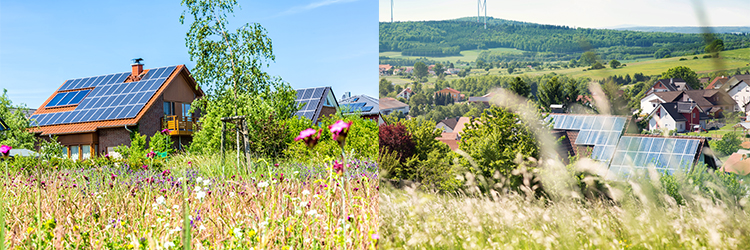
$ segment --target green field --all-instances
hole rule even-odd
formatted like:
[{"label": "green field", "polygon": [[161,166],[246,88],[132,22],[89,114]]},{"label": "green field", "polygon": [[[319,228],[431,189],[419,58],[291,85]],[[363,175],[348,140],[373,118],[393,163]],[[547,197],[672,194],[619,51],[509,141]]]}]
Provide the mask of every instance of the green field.
[{"label": "green field", "polygon": [[[461,51],[461,56],[441,57],[431,57],[409,56],[402,56],[400,52],[383,52],[379,53],[380,57],[386,56],[395,59],[415,59],[424,58],[435,61],[456,63],[457,61],[468,62],[474,62],[482,51],[486,50],[467,50],[465,51]],[[494,52],[499,52],[511,54],[521,54],[523,51],[511,48],[494,48],[488,50]]]},{"label": "green field", "polygon": [[[721,52],[719,59],[713,58],[701,58],[706,54],[695,55],[700,59],[691,59],[695,56],[686,56],[660,59],[644,60],[628,62],[629,61],[623,61],[627,66],[616,69],[607,68],[599,70],[583,71],[586,67],[571,68],[567,69],[543,70],[537,71],[526,68],[516,69],[513,75],[520,75],[524,74],[535,75],[540,75],[553,73],[570,76],[575,78],[580,77],[588,77],[592,79],[602,79],[609,76],[618,75],[623,76],[627,74],[632,76],[636,73],[642,73],[645,75],[658,75],[676,66],[685,66],[690,68],[697,73],[707,73],[724,70],[733,70],[739,68],[744,71],[750,68],[750,48],[741,49]],[[472,61],[476,60],[479,50],[473,50],[469,51],[461,51],[463,57],[446,57],[442,58],[432,57],[428,57],[427,59],[433,60]],[[493,75],[509,75],[506,69],[493,68],[489,72],[482,69],[473,69],[470,76],[476,76],[488,74]],[[404,84],[411,83],[412,80],[399,77],[400,76],[381,76],[381,78],[385,78],[395,84]],[[401,57],[398,52],[382,52],[380,56],[388,56],[394,58]],[[501,51],[516,52],[520,53],[522,51],[504,48],[502,49],[491,49]],[[435,82],[438,78],[434,76],[428,78],[428,82]],[[459,78],[456,76],[446,76],[447,81]],[[403,58],[419,58],[417,57],[402,57]],[[684,58],[688,60],[679,61],[681,58]]]}]

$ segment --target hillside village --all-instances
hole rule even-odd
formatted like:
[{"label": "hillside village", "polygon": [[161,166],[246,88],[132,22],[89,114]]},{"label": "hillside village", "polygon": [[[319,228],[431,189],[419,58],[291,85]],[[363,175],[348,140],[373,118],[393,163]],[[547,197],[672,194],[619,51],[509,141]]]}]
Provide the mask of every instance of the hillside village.
[{"label": "hillside village", "polygon": [[[656,80],[642,93],[643,97],[636,101],[640,108],[630,110],[630,115],[611,116],[591,114],[581,116],[576,114],[581,110],[566,106],[571,104],[590,108],[594,107],[594,94],[579,94],[574,102],[564,103],[555,103],[544,109],[558,119],[548,119],[554,123],[553,134],[562,140],[561,158],[567,162],[567,156],[590,157],[611,165],[610,160],[622,158],[626,153],[613,150],[615,146],[623,147],[616,143],[623,140],[610,138],[613,142],[607,146],[599,147],[599,135],[594,135],[579,127],[587,117],[619,117],[629,120],[622,123],[617,131],[624,131],[628,134],[618,134],[617,138],[626,138],[630,141],[640,138],[651,138],[659,134],[669,134],[674,140],[697,140],[700,147],[692,151],[692,162],[703,162],[714,168],[723,168],[733,172],[750,170],[750,160],[746,157],[740,157],[744,149],[729,155],[716,154],[710,148],[709,141],[717,142],[728,131],[750,135],[750,73],[699,78],[701,88],[695,89],[685,80],[680,78],[668,78]],[[422,93],[428,95],[427,105],[436,108],[441,106],[467,110],[477,107],[481,110],[491,105],[495,91],[478,96],[470,96],[450,87],[438,89],[436,85],[432,92]],[[394,114],[407,119],[425,114],[409,114],[411,100],[417,91],[412,90],[413,86],[424,89],[424,85],[415,83],[404,86],[394,85],[392,93],[398,93],[393,97],[381,97],[381,107],[384,115]],[[480,112],[474,112],[472,116],[432,117],[436,129],[443,132],[437,140],[449,146],[451,150],[457,150],[461,139],[461,134],[472,117],[478,116]],[[415,75],[414,67],[395,67],[387,65],[379,65],[380,76],[400,75],[404,76]],[[439,65],[427,65],[427,76],[438,78],[458,74],[461,70],[453,68],[443,68]],[[638,158],[639,164],[633,164],[645,168],[644,158]],[[569,117],[568,122],[575,121],[575,126],[565,123],[564,117]],[[581,139],[580,135],[589,136],[594,139]],[[627,160],[635,161],[635,154]],[[750,141],[744,144],[750,150]],[[440,68],[439,72],[435,73],[434,68]]]}]

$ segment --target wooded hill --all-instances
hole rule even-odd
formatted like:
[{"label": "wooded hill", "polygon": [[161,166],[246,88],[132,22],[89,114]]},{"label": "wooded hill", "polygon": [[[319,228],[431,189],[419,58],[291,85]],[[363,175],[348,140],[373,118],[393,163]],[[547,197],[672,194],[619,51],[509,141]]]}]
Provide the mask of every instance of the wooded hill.
[{"label": "wooded hill", "polygon": [[618,59],[623,60],[653,57],[658,50],[665,49],[673,56],[680,56],[688,54],[703,53],[706,44],[715,38],[723,40],[725,50],[750,47],[750,34],[715,34],[707,36],[702,34],[691,34],[656,32],[646,32],[582,28],[571,28],[567,26],[547,25],[488,18],[487,29],[473,17],[452,20],[408,22],[381,22],[379,30],[380,34],[379,52],[392,51],[399,51],[406,56],[424,56],[433,57],[457,55],[463,50],[498,48],[513,48],[528,52],[512,58],[499,57],[495,60],[538,61],[565,61],[578,58],[585,50],[594,49],[602,60]]}]

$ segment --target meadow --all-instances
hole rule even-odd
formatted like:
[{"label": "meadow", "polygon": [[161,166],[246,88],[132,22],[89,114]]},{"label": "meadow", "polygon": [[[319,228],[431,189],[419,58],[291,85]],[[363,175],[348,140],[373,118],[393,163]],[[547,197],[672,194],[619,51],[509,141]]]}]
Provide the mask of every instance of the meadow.
[{"label": "meadow", "polygon": [[[720,59],[712,58],[703,58],[706,54],[683,56],[676,56],[669,58],[631,61],[622,61],[626,66],[615,69],[609,67],[599,70],[589,70],[583,71],[588,67],[580,67],[564,69],[555,69],[533,70],[526,68],[518,69],[512,74],[508,74],[506,69],[499,69],[495,68],[488,71],[481,69],[472,69],[470,75],[520,75],[527,74],[533,76],[548,74],[552,73],[564,75],[575,78],[582,77],[588,77],[595,80],[605,78],[616,75],[623,76],[628,74],[632,76],[636,73],[642,73],[645,75],[658,75],[673,67],[680,66],[685,66],[690,68],[697,73],[707,73],[725,70],[734,70],[738,68],[745,70],[750,69],[750,48],[740,49],[720,52]],[[470,51],[461,51],[463,57],[427,57],[427,59],[439,61],[452,60],[459,60],[466,62],[474,62],[480,50],[472,50]],[[398,76],[380,76],[396,84],[407,84],[412,82],[412,80],[402,78]],[[380,52],[381,57],[385,55],[394,58],[399,58],[398,52]],[[438,78],[434,76],[428,77],[428,82],[434,83]],[[446,76],[445,79],[449,81],[460,78],[457,76]],[[517,50],[504,48],[498,50],[512,53]],[[419,57],[403,57],[414,59]],[[697,56],[699,59],[692,59]]]},{"label": "meadow", "polygon": [[330,157],[294,161],[286,160],[276,162],[263,158],[251,160],[248,164],[236,165],[231,153],[224,159],[219,155],[195,155],[181,153],[172,156],[152,158],[143,166],[127,166],[127,160],[104,157],[75,162],[68,159],[19,157],[0,160],[0,181],[3,186],[0,199],[3,205],[0,211],[0,249],[19,249],[337,249],[374,249],[378,239],[378,166],[374,161],[345,156],[346,161],[335,161]]},{"label": "meadow", "polygon": [[[597,189],[566,185],[545,198],[530,197],[522,192],[499,193],[494,191],[482,194],[463,192],[449,194],[420,191],[415,185],[399,189],[386,185],[380,190],[381,232],[384,236],[379,243],[386,248],[454,249],[745,249],[750,243],[750,217],[745,209],[748,201],[746,184],[734,186],[744,194],[739,197],[731,195],[724,179],[711,173],[678,174],[672,177],[660,177],[654,169],[651,173],[627,180],[603,180],[599,177],[589,176],[582,181],[589,184],[599,183],[604,186]],[[574,176],[557,173],[542,181],[546,184],[571,182]],[[611,199],[600,199],[608,194]]]}]

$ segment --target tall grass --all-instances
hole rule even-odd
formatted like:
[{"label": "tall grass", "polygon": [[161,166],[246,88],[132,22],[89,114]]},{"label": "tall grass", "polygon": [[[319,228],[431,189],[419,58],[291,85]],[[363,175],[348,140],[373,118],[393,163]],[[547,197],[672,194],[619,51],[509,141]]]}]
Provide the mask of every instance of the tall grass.
[{"label": "tall grass", "polygon": [[[325,164],[307,164],[284,162],[277,165],[255,161],[246,169],[229,165],[226,169],[231,170],[221,174],[220,156],[201,156],[179,155],[166,161],[166,169],[133,169],[120,164],[56,169],[40,161],[33,171],[12,165],[0,178],[4,188],[0,200],[4,200],[8,210],[6,222],[9,229],[3,240],[12,248],[38,249],[175,249],[328,249],[332,248],[365,249],[374,247],[371,235],[377,233],[378,217],[377,164],[353,159],[343,178],[329,182]],[[349,212],[345,217],[341,212],[342,206]],[[339,187],[351,187],[344,194]],[[341,203],[342,195],[346,195],[345,203]],[[37,205],[35,196],[42,197]]]}]

